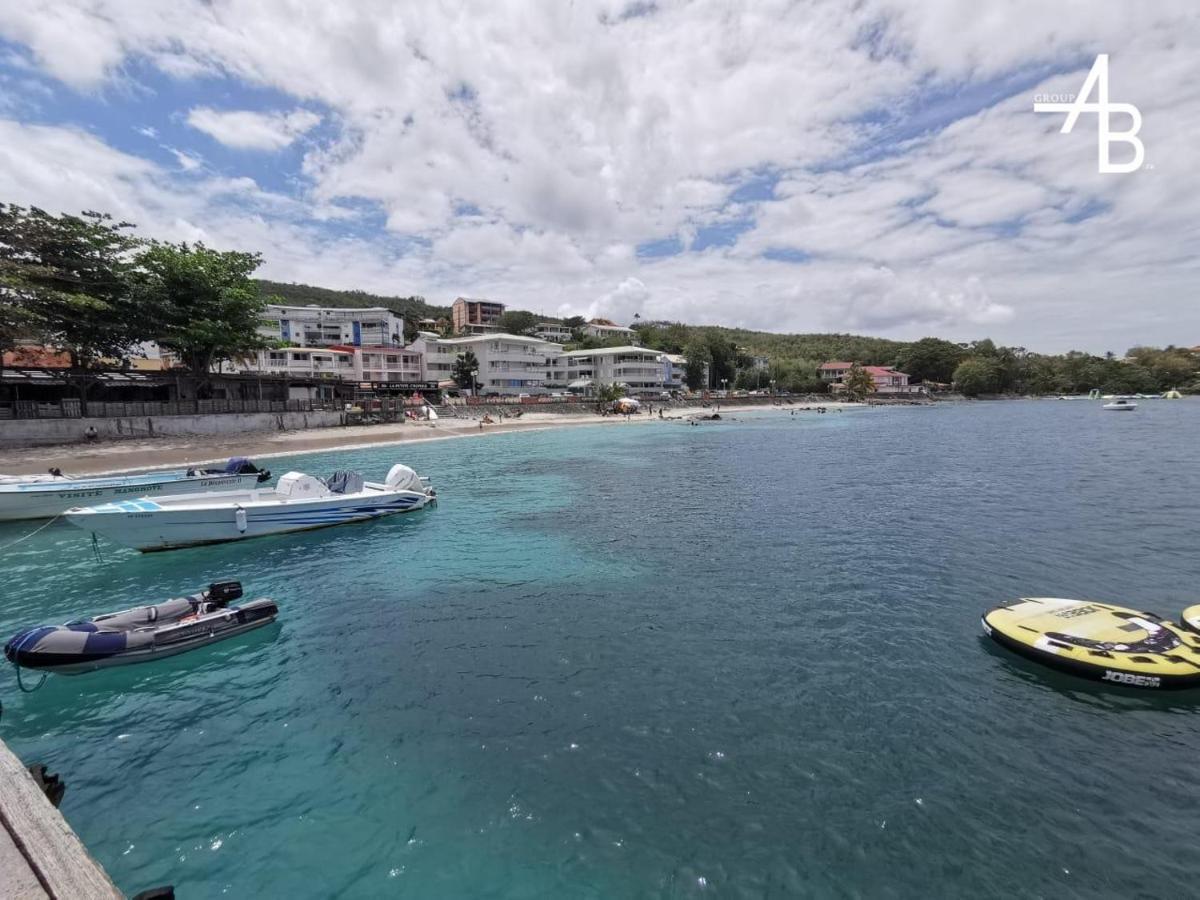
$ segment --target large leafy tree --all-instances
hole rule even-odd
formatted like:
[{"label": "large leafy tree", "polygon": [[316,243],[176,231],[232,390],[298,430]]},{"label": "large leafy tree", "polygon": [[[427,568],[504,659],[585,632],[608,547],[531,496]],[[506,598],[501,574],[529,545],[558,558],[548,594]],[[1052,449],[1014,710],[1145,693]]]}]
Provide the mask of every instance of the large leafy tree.
[{"label": "large leafy tree", "polygon": [[860,399],[875,391],[875,383],[870,373],[856,363],[851,368],[843,380],[847,394],[853,398]]},{"label": "large leafy tree", "polygon": [[977,396],[981,394],[998,392],[1004,389],[1002,366],[995,357],[986,355],[969,359],[960,364],[953,373],[953,384],[966,396]]},{"label": "large leafy tree", "polygon": [[141,242],[129,233],[133,226],[96,212],[57,216],[40,209],[0,203],[0,345],[0,349],[9,349],[17,338],[31,338],[69,352],[73,367],[86,368],[102,357],[121,358],[148,334],[147,312],[138,308],[132,287],[135,276],[134,252]]},{"label": "large leafy tree", "polygon": [[615,384],[596,384],[593,389],[593,394],[599,406],[603,406],[621,398],[625,397],[627,393],[626,389]]},{"label": "large leafy tree", "polygon": [[517,310],[509,310],[502,314],[497,323],[500,331],[511,334],[522,335],[532,331],[536,326],[539,320],[532,312]]},{"label": "large leafy tree", "polygon": [[702,340],[697,338],[691,341],[685,349],[685,383],[690,390],[698,390],[708,386],[705,382],[705,376],[706,368],[711,364],[711,355],[707,344]]},{"label": "large leafy tree", "polygon": [[739,362],[744,364],[748,362],[743,351],[719,329],[710,329],[705,337],[705,342],[709,352],[711,363],[711,384],[715,387],[725,382],[731,385],[734,383]]},{"label": "large leafy tree", "polygon": [[955,343],[933,337],[925,337],[901,349],[897,356],[897,366],[899,370],[908,374],[914,383],[929,381],[944,383],[949,383],[952,379],[955,368],[966,358],[966,352]]},{"label": "large leafy tree", "polygon": [[469,349],[457,356],[451,370],[451,377],[460,388],[477,390],[476,373],[479,368],[478,360],[473,351]]},{"label": "large leafy tree", "polygon": [[261,295],[251,276],[261,263],[260,254],[235,251],[217,251],[198,243],[193,245],[152,242],[137,256],[141,272],[137,292],[141,307],[152,311],[157,327],[154,337],[161,347],[175,353],[194,375],[206,377],[214,363],[268,347],[268,340],[258,332],[267,298]]}]

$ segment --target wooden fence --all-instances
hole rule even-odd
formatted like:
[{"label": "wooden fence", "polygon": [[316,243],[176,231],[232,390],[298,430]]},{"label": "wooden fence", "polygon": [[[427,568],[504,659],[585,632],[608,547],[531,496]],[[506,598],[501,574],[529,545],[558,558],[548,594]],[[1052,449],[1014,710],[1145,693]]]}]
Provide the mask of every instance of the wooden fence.
[{"label": "wooden fence", "polygon": [[[87,407],[87,418],[104,418],[220,414],[300,412],[341,409],[341,404],[334,401],[300,399],[286,400],[269,400],[210,399],[204,400],[113,402],[88,402]],[[83,418],[83,407],[79,400],[68,399],[56,404],[42,403],[34,401],[14,401],[0,403],[0,419]]]}]

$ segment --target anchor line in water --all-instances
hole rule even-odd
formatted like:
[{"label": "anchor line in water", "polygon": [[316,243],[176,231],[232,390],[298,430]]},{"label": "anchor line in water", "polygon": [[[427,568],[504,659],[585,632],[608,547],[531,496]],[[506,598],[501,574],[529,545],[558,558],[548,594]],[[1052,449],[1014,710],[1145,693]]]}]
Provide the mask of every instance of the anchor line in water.
[{"label": "anchor line in water", "polygon": [[0,546],[0,553],[4,553],[9,549],[36,535],[46,528],[55,523],[64,513],[60,512],[51,519],[27,534],[4,545]]},{"label": "anchor line in water", "polygon": [[16,671],[16,675],[19,688],[24,693],[33,693],[43,686],[49,674],[48,672],[43,672],[39,681],[34,687],[28,688],[24,685],[22,677],[20,664],[16,661],[22,648],[29,640],[29,638],[44,626],[40,626],[36,629],[32,629],[27,632],[18,645],[14,648],[13,655],[13,666]]}]

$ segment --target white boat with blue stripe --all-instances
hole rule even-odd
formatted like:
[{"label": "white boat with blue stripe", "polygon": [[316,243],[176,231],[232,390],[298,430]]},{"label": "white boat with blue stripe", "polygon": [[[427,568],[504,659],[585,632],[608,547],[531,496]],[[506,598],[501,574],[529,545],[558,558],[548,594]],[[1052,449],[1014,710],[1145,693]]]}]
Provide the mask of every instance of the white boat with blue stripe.
[{"label": "white boat with blue stripe", "polygon": [[194,469],[96,477],[72,477],[54,469],[48,475],[28,476],[0,476],[0,521],[7,521],[54,517],[72,508],[87,504],[96,505],[130,498],[189,494],[250,488],[269,479],[270,472],[258,468],[245,457],[234,457],[222,468]]},{"label": "white boat with blue stripe", "polygon": [[399,464],[392,466],[384,483],[367,482],[356,472],[336,472],[328,481],[294,471],[281,476],[275,488],[270,488],[126,500],[67,511],[66,518],[77,527],[145,552],[232,541],[259,536],[326,527],[418,510],[432,503],[436,495],[429,482],[409,467]]}]

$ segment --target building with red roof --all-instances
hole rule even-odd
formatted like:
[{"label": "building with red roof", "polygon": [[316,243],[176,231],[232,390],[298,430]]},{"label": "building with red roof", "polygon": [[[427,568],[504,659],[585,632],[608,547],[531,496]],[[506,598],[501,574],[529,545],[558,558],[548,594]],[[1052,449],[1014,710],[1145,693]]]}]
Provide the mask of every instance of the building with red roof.
[{"label": "building with red roof", "polygon": [[[909,385],[909,375],[887,366],[861,366],[873,379],[876,393],[891,394],[925,393],[923,385]],[[821,378],[830,385],[830,390],[836,392],[844,389],[844,380],[856,363],[845,361],[830,361],[821,365],[818,371]]]}]

